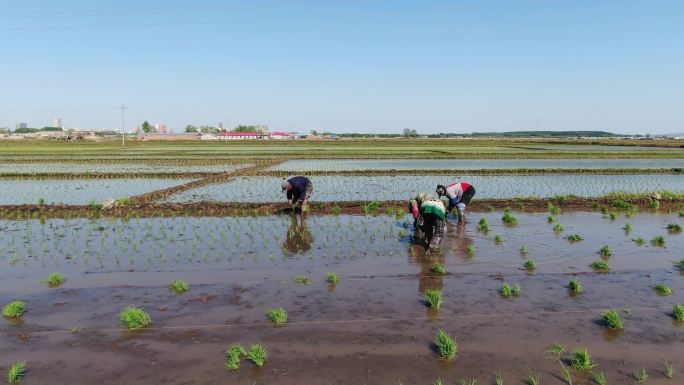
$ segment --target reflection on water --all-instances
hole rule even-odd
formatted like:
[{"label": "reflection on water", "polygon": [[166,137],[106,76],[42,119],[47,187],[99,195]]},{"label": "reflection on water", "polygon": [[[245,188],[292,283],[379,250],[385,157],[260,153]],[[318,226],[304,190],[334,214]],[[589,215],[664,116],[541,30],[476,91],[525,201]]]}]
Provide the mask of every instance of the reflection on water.
[{"label": "reflection on water", "polygon": [[291,223],[287,231],[285,242],[283,243],[284,249],[291,253],[302,254],[311,249],[311,244],[313,243],[314,239],[311,233],[308,229],[306,215],[299,215],[291,214],[290,217]]}]

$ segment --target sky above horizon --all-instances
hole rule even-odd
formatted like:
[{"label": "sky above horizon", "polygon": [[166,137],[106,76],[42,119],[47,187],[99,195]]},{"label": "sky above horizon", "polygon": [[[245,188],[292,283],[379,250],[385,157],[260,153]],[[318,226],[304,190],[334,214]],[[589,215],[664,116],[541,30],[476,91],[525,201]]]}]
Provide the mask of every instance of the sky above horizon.
[{"label": "sky above horizon", "polygon": [[629,134],[684,132],[684,1],[676,0],[487,0],[419,1],[395,0],[256,0],[246,1],[190,0],[3,1],[0,10],[1,86],[0,99],[0,127],[14,128],[19,121],[34,127],[50,126],[60,116],[67,127],[99,129],[121,128],[121,104],[125,105],[127,131],[147,120],[151,123],[164,123],[178,133],[188,124],[232,127],[241,124],[267,125],[273,130],[397,133],[408,127],[421,133],[541,130],[598,130]]}]

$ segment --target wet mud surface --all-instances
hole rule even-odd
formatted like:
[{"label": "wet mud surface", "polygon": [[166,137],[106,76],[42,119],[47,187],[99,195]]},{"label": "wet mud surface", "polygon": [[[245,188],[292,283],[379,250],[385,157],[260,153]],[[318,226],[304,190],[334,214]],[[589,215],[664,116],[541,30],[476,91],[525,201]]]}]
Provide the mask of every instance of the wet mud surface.
[{"label": "wet mud surface", "polygon": [[[479,385],[493,383],[495,373],[504,374],[507,384],[523,384],[529,371],[540,374],[542,384],[564,384],[559,364],[545,352],[552,343],[566,344],[569,352],[586,347],[611,384],[633,383],[632,372],[646,367],[651,384],[674,384],[684,376],[684,324],[672,320],[671,304],[684,302],[684,276],[672,263],[684,257],[684,234],[668,233],[667,224],[684,222],[676,215],[640,213],[611,220],[596,212],[570,212],[556,216],[566,231],[556,234],[545,213],[515,213],[520,223],[513,228],[500,223],[501,213],[473,212],[461,227],[451,219],[441,252],[427,255],[417,240],[404,233],[406,219],[389,216],[309,218],[305,228],[286,217],[192,219],[159,225],[164,219],[93,224],[92,244],[103,251],[101,264],[86,264],[80,258],[65,259],[84,242],[78,235],[88,231],[88,220],[48,221],[42,231],[39,223],[3,223],[0,303],[19,299],[27,302],[27,312],[19,323],[0,319],[0,361],[5,365],[20,359],[28,361],[25,384],[267,384],[432,384],[439,376],[452,385],[462,378],[477,377]],[[224,368],[227,345],[262,343],[269,351],[268,364],[259,369],[246,360],[237,372]],[[134,332],[124,331],[118,324],[119,312],[128,305],[141,306],[151,314],[153,326]],[[439,359],[432,344],[438,329],[447,330],[459,345],[458,357],[448,362]],[[179,255],[208,253],[207,262],[170,258],[158,262],[157,253],[168,240],[160,233],[176,233],[174,248]],[[589,266],[605,243],[612,248],[611,273],[596,273]],[[626,328],[617,333],[607,331],[601,321],[602,311],[619,308]],[[442,290],[444,304],[439,311],[428,309],[422,296],[429,287]],[[270,326],[264,313],[281,305],[289,313],[288,325]],[[49,288],[38,283],[51,271],[63,271],[68,281],[59,288]],[[11,245],[43,240],[49,257],[23,256],[30,249]],[[520,297],[503,298],[498,291],[503,281],[522,286]],[[175,294],[165,286],[172,279],[186,279],[192,287],[186,294]],[[567,286],[570,278],[578,278],[586,290],[581,295],[571,296]],[[120,252],[127,239],[112,235],[101,244],[101,234],[141,234]],[[113,262],[117,253],[138,255],[136,264]],[[663,282],[675,291],[672,296],[661,296],[652,288]],[[342,281],[331,286],[323,280],[327,271],[337,271]],[[429,270],[436,261],[444,265],[449,274],[440,277]],[[486,235],[475,228],[480,218],[487,218],[491,229]],[[533,274],[520,268],[527,257],[538,262]],[[674,363],[674,379],[665,378],[663,360]],[[590,384],[589,376],[574,371],[574,384]],[[662,235],[667,239],[664,248],[649,244],[651,238]],[[296,284],[292,279],[299,274],[311,277],[311,285]],[[563,236],[580,233],[585,240],[571,243]],[[232,220],[229,229],[224,244],[220,229]],[[464,249],[472,243],[477,251],[469,256]],[[640,236],[647,242],[641,247],[631,240]],[[622,229],[628,221],[634,228],[629,235]],[[493,241],[496,233],[506,238],[500,245]],[[529,249],[525,257],[518,252],[523,243]],[[250,231],[259,234],[252,239],[245,234]],[[15,252],[19,255],[14,264],[9,263]],[[216,257],[235,254],[234,259]]]}]

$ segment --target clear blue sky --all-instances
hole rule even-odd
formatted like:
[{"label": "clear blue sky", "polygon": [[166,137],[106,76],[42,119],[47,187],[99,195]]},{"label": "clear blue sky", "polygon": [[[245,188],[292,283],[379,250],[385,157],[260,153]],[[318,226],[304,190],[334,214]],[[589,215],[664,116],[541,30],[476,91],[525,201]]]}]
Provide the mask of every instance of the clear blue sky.
[{"label": "clear blue sky", "polygon": [[188,124],[265,124],[274,129],[393,133],[411,127],[422,133],[527,130],[538,128],[556,130],[586,129],[630,133],[684,132],[684,0],[479,0],[427,1],[383,0],[196,0],[41,0],[3,1],[0,10],[0,128],[24,121],[35,127],[51,125],[54,117],[62,117],[66,126],[86,128],[120,128],[119,104],[127,104],[127,130],[145,120],[163,122],[178,131]]}]

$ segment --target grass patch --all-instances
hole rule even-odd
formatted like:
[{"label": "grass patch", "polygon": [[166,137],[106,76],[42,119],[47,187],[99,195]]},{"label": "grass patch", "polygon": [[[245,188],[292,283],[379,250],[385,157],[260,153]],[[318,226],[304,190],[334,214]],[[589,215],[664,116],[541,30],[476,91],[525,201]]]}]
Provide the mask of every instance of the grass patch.
[{"label": "grass patch", "polygon": [[49,274],[47,278],[47,279],[39,281],[43,284],[45,284],[49,286],[54,287],[58,286],[62,284],[66,281],[66,279],[64,275],[58,272],[54,272],[50,274]]},{"label": "grass patch", "polygon": [[606,244],[600,249],[599,253],[604,257],[608,257],[612,256],[612,252],[609,246]]},{"label": "grass patch", "polygon": [[9,383],[16,383],[20,381],[24,377],[26,370],[26,365],[24,361],[18,361],[13,364],[8,370],[7,379]]},{"label": "grass patch", "polygon": [[576,371],[586,372],[592,369],[598,365],[593,363],[590,354],[587,349],[581,349],[575,351],[572,358],[570,363],[573,369],[578,370]]},{"label": "grass patch", "polygon": [[294,281],[299,284],[308,285],[309,285],[313,282],[308,277],[304,276],[298,276],[294,278]]},{"label": "grass patch", "polygon": [[442,302],[441,291],[437,289],[430,288],[426,290],[425,296],[425,300],[428,306],[429,307],[433,309],[440,309]]},{"label": "grass patch", "polygon": [[610,271],[610,265],[605,261],[601,260],[597,260],[597,261],[592,262],[590,266],[594,269],[596,270],[603,271]]},{"label": "grass patch", "polygon": [[571,242],[578,242],[583,240],[583,238],[581,235],[577,234],[571,234],[573,235],[569,235],[565,238],[567,239]]},{"label": "grass patch", "polygon": [[569,286],[568,284],[570,291],[574,294],[581,294],[583,291],[583,285],[578,279],[574,278],[569,281]]},{"label": "grass patch", "polygon": [[672,233],[681,233],[682,231],[682,226],[678,224],[674,223],[667,225],[667,230]]},{"label": "grass patch", "polygon": [[506,208],[505,210],[504,208],[504,214],[502,217],[502,221],[506,224],[513,226],[517,225],[518,221],[516,217],[512,214],[510,208]]},{"label": "grass patch", "polygon": [[486,218],[481,218],[477,226],[477,230],[486,233],[490,230],[488,222]]},{"label": "grass patch", "polygon": [[500,244],[504,242],[505,240],[503,236],[499,235],[495,235],[494,240],[496,244]]},{"label": "grass patch", "polygon": [[444,330],[440,329],[436,337],[435,341],[440,357],[444,359],[451,359],[455,357],[458,352],[458,345]]},{"label": "grass patch", "polygon": [[7,304],[3,307],[2,313],[4,317],[9,318],[19,318],[25,313],[26,309],[26,303],[22,301],[14,301]]},{"label": "grass patch", "polygon": [[123,310],[120,315],[120,321],[121,325],[125,327],[129,330],[136,330],[142,328],[151,324],[152,322],[149,314],[143,310],[143,309],[131,306]]},{"label": "grass patch", "polygon": [[182,293],[188,291],[190,288],[189,284],[185,281],[179,280],[171,280],[169,284],[169,288],[173,291],[177,293]]},{"label": "grass patch", "polygon": [[439,263],[435,263],[431,268],[431,272],[438,275],[446,275],[447,273],[446,268],[445,270],[444,266]]},{"label": "grass patch", "polygon": [[615,330],[623,330],[624,328],[623,322],[617,310],[608,310],[602,314],[602,318],[605,326],[610,329]]},{"label": "grass patch", "polygon": [[659,294],[667,296],[673,294],[673,290],[668,286],[664,284],[659,284],[654,287],[654,288]]},{"label": "grass patch", "polygon": [[554,232],[559,233],[563,232],[565,230],[563,225],[559,223],[556,223],[553,228]]},{"label": "grass patch", "polygon": [[648,372],[645,368],[641,368],[643,369],[638,370],[633,373],[634,379],[635,379],[637,383],[643,383],[647,382],[649,375],[648,376]]},{"label": "grass patch", "polygon": [[226,368],[233,370],[239,369],[242,358],[244,358],[248,355],[243,345],[239,344],[233,344],[228,348],[226,352],[227,356],[227,360],[225,364]]},{"label": "grass patch", "polygon": [[267,316],[270,322],[274,324],[284,324],[286,323],[288,319],[288,315],[286,311],[281,307],[277,308],[271,309],[267,312]]},{"label": "grass patch", "polygon": [[258,344],[253,344],[251,348],[246,357],[256,365],[256,366],[261,367],[266,363],[267,359],[267,350],[262,345]]},{"label": "grass patch", "polygon": [[331,284],[335,286],[338,282],[339,284],[340,279],[337,273],[333,272],[328,272],[326,275],[326,281]]},{"label": "grass patch", "polygon": [[674,304],[672,310],[672,315],[675,320],[680,321],[684,321],[684,307],[680,304]]},{"label": "grass patch", "polygon": [[536,268],[536,263],[533,259],[529,259],[524,262],[523,267],[528,271],[534,271]]},{"label": "grass patch", "polygon": [[617,209],[630,210],[631,210],[635,207],[633,205],[623,200],[617,200],[615,201],[614,201],[612,206]]},{"label": "grass patch", "polygon": [[651,240],[651,244],[654,246],[662,247],[665,246],[666,242],[666,239],[662,236],[656,236]]},{"label": "grass patch", "polygon": [[381,203],[377,201],[374,201],[367,204],[364,204],[364,213],[367,215],[377,215],[379,212],[381,207]]}]

